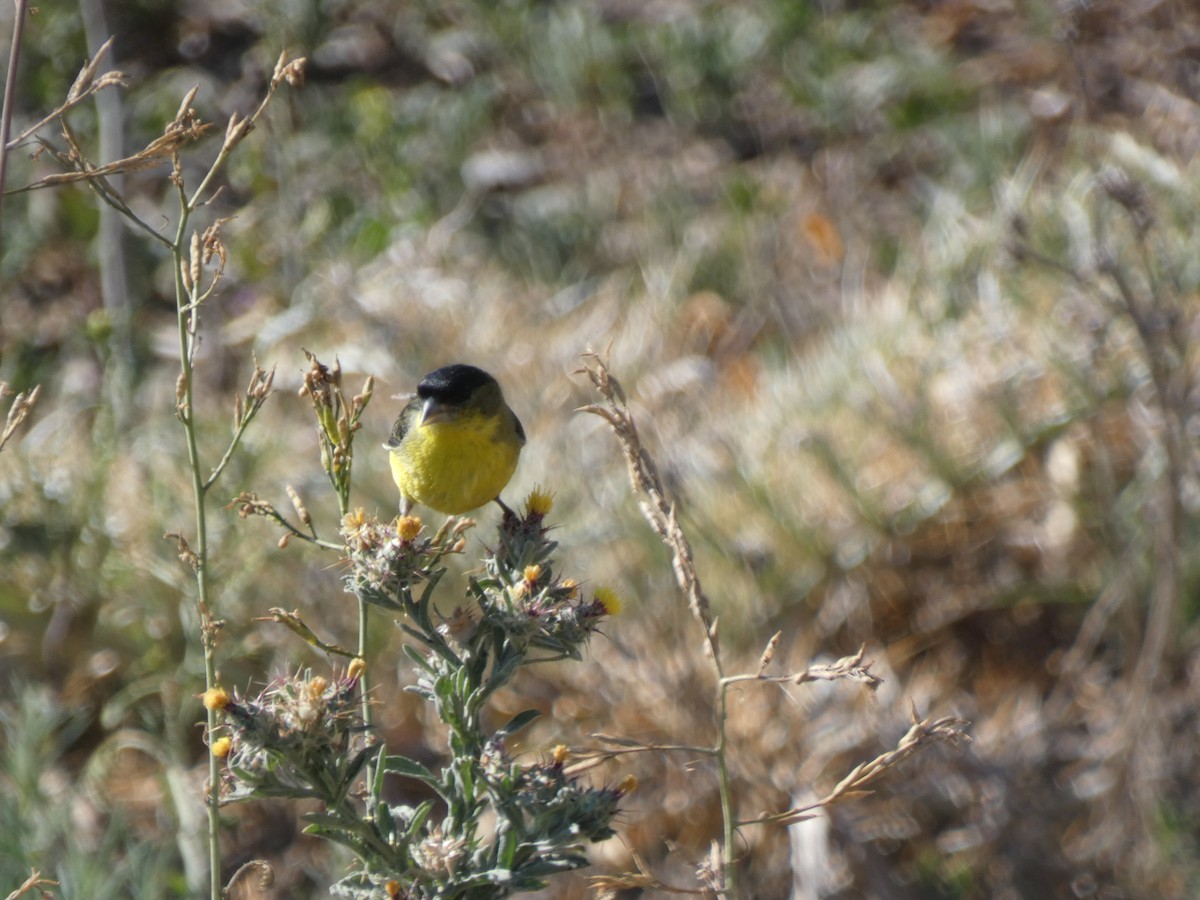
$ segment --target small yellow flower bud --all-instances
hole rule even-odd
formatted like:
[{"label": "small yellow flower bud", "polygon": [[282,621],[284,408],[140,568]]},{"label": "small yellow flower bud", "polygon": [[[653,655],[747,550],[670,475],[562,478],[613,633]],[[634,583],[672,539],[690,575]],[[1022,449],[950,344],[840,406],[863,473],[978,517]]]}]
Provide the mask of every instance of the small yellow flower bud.
[{"label": "small yellow flower bud", "polygon": [[629,794],[635,791],[638,786],[637,778],[633,774],[629,774],[619,783],[618,790],[623,794]]},{"label": "small yellow flower bud", "polygon": [[558,744],[553,747],[551,752],[553,761],[556,764],[561,765],[570,757],[570,749],[565,744]]},{"label": "small yellow flower bud", "polygon": [[523,576],[526,583],[531,586],[537,583],[542,573],[542,566],[535,564],[524,567]]},{"label": "small yellow flower bud", "polygon": [[577,595],[579,584],[575,579],[569,578],[564,578],[559,584],[559,588],[563,593],[566,599],[572,599]]},{"label": "small yellow flower bud", "polygon": [[366,670],[366,664],[363,659],[356,657],[349,663],[346,674],[348,678],[356,680],[362,677]]},{"label": "small yellow flower bud", "polygon": [[202,696],[202,703],[207,710],[220,710],[228,706],[231,700],[230,696],[226,690],[219,687],[206,690]]},{"label": "small yellow flower bud", "polygon": [[401,885],[396,880],[390,880],[383,885],[389,898],[399,898],[401,895]]},{"label": "small yellow flower bud", "polygon": [[415,539],[419,534],[422,528],[421,520],[415,516],[403,516],[397,519],[396,526],[398,535],[402,541],[409,542]]},{"label": "small yellow flower bud", "polygon": [[552,510],[554,493],[539,486],[535,487],[527,497],[526,504],[527,516],[535,516],[544,517]]},{"label": "small yellow flower bud", "polygon": [[595,601],[601,605],[608,616],[615,616],[619,614],[623,608],[623,602],[619,594],[614,590],[608,587],[597,587],[594,593]]},{"label": "small yellow flower bud", "polygon": [[226,736],[217,739],[211,744],[210,751],[214,757],[223,759],[227,757],[231,749],[232,741],[230,737]]}]

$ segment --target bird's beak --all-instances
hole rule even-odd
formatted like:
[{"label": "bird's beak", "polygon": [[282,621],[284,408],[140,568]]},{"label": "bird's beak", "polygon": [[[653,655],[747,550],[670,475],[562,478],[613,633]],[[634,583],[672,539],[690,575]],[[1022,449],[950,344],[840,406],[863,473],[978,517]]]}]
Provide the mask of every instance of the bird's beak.
[{"label": "bird's beak", "polygon": [[433,398],[427,398],[423,406],[421,417],[419,424],[422,426],[444,422],[448,420],[451,416],[448,408],[440,404]]}]

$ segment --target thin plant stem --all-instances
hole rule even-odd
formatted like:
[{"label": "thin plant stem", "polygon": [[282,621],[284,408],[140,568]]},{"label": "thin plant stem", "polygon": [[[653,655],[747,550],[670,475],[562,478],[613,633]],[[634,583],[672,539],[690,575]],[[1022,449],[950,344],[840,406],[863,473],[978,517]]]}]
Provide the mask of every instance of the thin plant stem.
[{"label": "thin plant stem", "polygon": [[[370,619],[369,604],[360,595],[357,599],[358,609],[358,630],[357,657],[367,664]],[[372,741],[373,717],[369,696],[369,684],[370,666],[366,665],[359,679],[359,684],[362,719],[367,740]],[[378,798],[374,796],[375,770],[373,763],[369,760],[364,769],[364,774],[368,797],[368,811],[373,810]],[[340,515],[344,517],[349,511],[349,484],[337,491]]]},{"label": "thin plant stem", "polygon": [[[369,696],[370,678],[370,667],[368,663],[368,650],[370,619],[370,606],[362,596],[358,596],[358,630],[357,655],[365,665],[359,680],[361,714],[367,741],[373,741],[373,714]],[[367,808],[369,813],[373,810],[379,798],[375,796],[375,766],[369,758],[363,771],[367,793]],[[338,492],[340,512],[343,517],[349,512],[349,497],[347,484],[346,489]]]},{"label": "thin plant stem", "polygon": [[686,598],[694,618],[703,630],[709,656],[716,676],[715,713],[716,742],[712,751],[716,761],[723,822],[723,841],[721,863],[722,896],[730,900],[736,900],[738,894],[735,843],[737,825],[727,753],[727,684],[720,652],[717,623],[696,571],[691,545],[679,523],[675,504],[668,496],[652,457],[642,446],[636,425],[626,403],[622,389],[598,354],[589,352],[582,355],[586,362],[583,370],[606,402],[584,406],[581,410],[600,416],[610,425],[620,443],[627,462],[633,488],[646,496],[646,501],[640,504],[643,515],[671,552],[677,584]]},{"label": "thin plant stem", "polygon": [[736,855],[734,851],[737,825],[727,754],[727,705],[728,683],[722,677],[718,686],[717,735],[717,743],[714,754],[717,762],[718,781],[723,823],[723,848],[722,873],[726,898],[738,898]]},{"label": "thin plant stem", "polygon": [[[194,300],[183,280],[183,266],[186,230],[193,208],[180,188],[180,214],[173,246],[180,366],[180,392],[178,412],[184,428],[191,476],[196,535],[193,561],[197,590],[196,601],[201,628],[206,690],[215,689],[217,682],[214,629],[211,620],[208,571],[207,491],[213,482],[204,480],[196,434],[193,403],[194,391],[193,359],[196,317]],[[220,900],[222,892],[220,843],[219,839],[220,779],[219,759],[209,750],[209,789],[206,801],[208,817],[208,847],[210,894],[211,900]],[[214,733],[219,724],[216,709],[208,709],[206,734]],[[198,291],[200,285],[194,284],[191,290]],[[177,157],[174,162],[178,172],[179,162]]]},{"label": "thin plant stem", "polygon": [[[248,119],[231,118],[222,147],[197,188],[188,196],[182,176],[182,166],[178,151],[172,153],[173,181],[176,187],[180,211],[171,250],[174,267],[180,364],[180,381],[177,393],[177,412],[185,430],[195,514],[196,544],[191,555],[196,577],[196,600],[202,640],[206,691],[217,687],[216,638],[220,625],[212,611],[208,571],[207,496],[244,432],[249,416],[241,421],[228,450],[207,479],[203,474],[194,419],[194,361],[200,305],[213,290],[219,277],[219,271],[206,291],[202,288],[198,241],[196,237],[189,253],[187,233],[191,215],[205,202],[208,189],[238,143],[253,127],[255,121],[265,109],[279,84],[302,71],[303,59],[287,63],[286,54],[281,54],[269,88],[261,103]],[[209,887],[211,900],[222,898],[220,839],[220,759],[213,753],[210,741],[209,762],[209,787],[206,803],[208,818]],[[207,708],[206,735],[212,735],[220,723],[215,709]],[[181,105],[178,117],[183,121],[195,92],[194,88]],[[185,279],[185,261],[190,276]]]},{"label": "thin plant stem", "polygon": [[[358,597],[358,638],[357,655],[365,664],[367,661],[367,647],[369,631],[369,606],[363,598]],[[373,740],[370,736],[373,726],[372,711],[369,699],[369,683],[368,679],[370,668],[366,666],[360,679],[361,714],[368,740]],[[378,799],[374,795],[375,774],[372,762],[368,761],[365,767],[365,784],[367,785],[369,810],[373,808]]]},{"label": "thin plant stem", "polygon": [[[126,434],[131,417],[135,360],[132,327],[134,297],[129,288],[125,247],[126,238],[119,211],[109,203],[98,207],[99,227],[96,238],[102,300],[111,324],[108,346],[109,359],[105,368],[105,386],[112,414],[111,428],[117,434]],[[94,92],[101,160],[114,160],[124,157],[123,104],[121,91],[103,90]],[[98,60],[110,45],[106,43],[109,31],[102,0],[79,0],[90,55]],[[124,185],[124,174],[114,173],[105,180],[114,192],[120,194]],[[105,67],[110,73],[113,69],[110,57]]]},{"label": "thin plant stem", "polygon": [[[25,21],[27,4],[25,0],[14,0],[15,9],[13,30],[2,105],[0,109],[0,224],[3,218],[4,187],[6,176],[8,153],[8,140],[11,127],[19,53]],[[0,239],[0,251],[3,245]]]}]

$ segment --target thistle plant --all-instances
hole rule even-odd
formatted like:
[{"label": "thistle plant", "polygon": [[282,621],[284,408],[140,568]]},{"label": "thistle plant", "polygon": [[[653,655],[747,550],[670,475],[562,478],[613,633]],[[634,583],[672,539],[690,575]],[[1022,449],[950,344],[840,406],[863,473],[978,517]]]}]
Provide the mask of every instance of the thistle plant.
[{"label": "thistle plant", "polygon": [[[610,837],[619,801],[634,785],[590,787],[569,770],[567,748],[555,747],[544,759],[527,763],[512,756],[510,740],[539,715],[530,708],[495,726],[486,712],[489,699],[525,666],[579,658],[587,641],[620,604],[614,593],[599,587],[587,597],[574,580],[558,576],[546,518],[553,504],[549,493],[535,489],[521,514],[505,511],[479,573],[469,578],[460,601],[447,615],[438,605],[449,557],[464,553],[474,521],[453,516],[431,533],[415,515],[384,522],[358,508],[341,517],[345,589],[361,605],[387,612],[408,639],[403,648],[417,675],[409,690],[427,702],[448,729],[447,763],[438,771],[388,750],[372,733],[364,681],[368,666],[360,656],[330,678],[306,672],[275,681],[253,697],[219,695],[222,724],[214,746],[228,760],[223,781],[224,802],[269,796],[319,800],[322,809],[304,814],[307,831],[348,847],[356,857],[355,869],[333,887],[336,895],[360,898],[498,897],[543,887],[549,876],[587,865],[586,845]],[[437,796],[414,807],[388,804],[381,796],[387,774],[418,781]],[[309,519],[306,532],[254,495],[238,497],[244,515],[266,516],[308,541],[321,544]],[[339,655],[347,652],[314,636],[297,614],[272,609],[272,615],[319,648]],[[348,460],[355,428],[337,427],[335,415],[332,432],[349,438],[339,452]],[[316,417],[328,434],[321,410],[330,408],[315,402]],[[336,458],[323,446],[323,463]]]}]

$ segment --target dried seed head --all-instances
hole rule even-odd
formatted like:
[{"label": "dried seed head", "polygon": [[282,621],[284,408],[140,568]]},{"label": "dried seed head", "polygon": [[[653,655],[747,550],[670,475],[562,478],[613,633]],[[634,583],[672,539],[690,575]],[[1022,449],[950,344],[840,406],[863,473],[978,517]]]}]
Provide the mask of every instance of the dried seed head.
[{"label": "dried seed head", "polygon": [[760,658],[759,665],[759,674],[763,672],[772,660],[782,636],[782,631],[777,631],[769,641]]},{"label": "dried seed head", "polygon": [[166,533],[163,538],[175,540],[177,544],[178,552],[178,556],[179,560],[194,570],[198,569],[199,565],[199,559],[195,552],[191,549],[186,540],[181,534],[175,533]]},{"label": "dried seed head", "polygon": [[461,647],[469,642],[476,632],[476,621],[468,609],[458,606],[450,617],[439,627],[438,631],[454,644]]},{"label": "dried seed head", "polygon": [[184,121],[186,118],[195,117],[195,112],[190,108],[198,93],[199,86],[197,85],[192,87],[184,97],[179,107],[174,120],[177,123]]},{"label": "dried seed head", "polygon": [[255,127],[252,118],[240,117],[236,111],[230,117],[226,130],[224,148],[229,149],[242,141]]},{"label": "dried seed head", "polygon": [[303,86],[306,60],[303,56],[293,60],[288,60],[286,50],[279,55],[271,80],[271,88],[275,89],[283,80],[293,87]]},{"label": "dried seed head", "polygon": [[360,414],[369,402],[373,394],[374,380],[374,376],[372,375],[367,377],[361,392],[353,398],[352,403],[356,414]]},{"label": "dried seed head", "polygon": [[189,273],[190,281],[193,286],[197,286],[200,281],[203,258],[203,251],[201,237],[199,233],[193,231],[190,245],[189,260]]},{"label": "dried seed head", "polygon": [[[286,485],[285,489],[301,522],[306,526],[311,524],[311,516],[296,490],[290,485]],[[359,524],[365,520],[365,514],[360,507],[352,514],[348,514],[346,518],[349,519],[350,515],[358,516]]]},{"label": "dried seed head", "polygon": [[248,394],[252,399],[260,401],[266,399],[271,393],[276,370],[275,365],[268,371],[261,369],[255,359],[255,371]]},{"label": "dried seed head", "polygon": [[204,264],[209,264],[215,256],[219,262],[214,277],[214,281],[220,278],[227,262],[227,250],[221,232],[223,224],[232,220],[233,217],[223,217],[218,219],[204,231],[201,239],[203,252],[202,259]]}]

